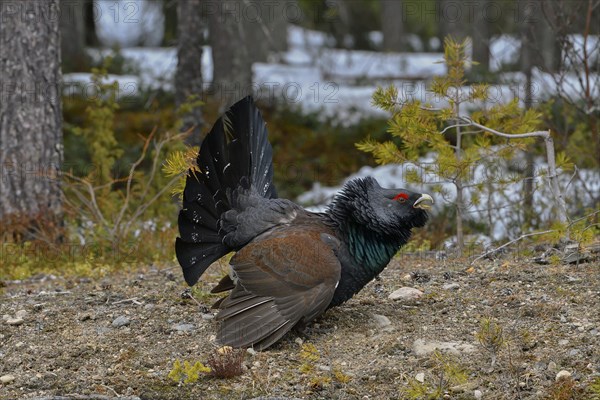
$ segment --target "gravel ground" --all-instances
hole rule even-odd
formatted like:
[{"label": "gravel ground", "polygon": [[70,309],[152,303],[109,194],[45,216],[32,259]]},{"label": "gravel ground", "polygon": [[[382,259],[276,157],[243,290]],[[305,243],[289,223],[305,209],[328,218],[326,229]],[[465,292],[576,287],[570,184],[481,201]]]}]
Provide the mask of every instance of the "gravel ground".
[{"label": "gravel ground", "polygon": [[245,352],[240,376],[222,380],[204,373],[193,383],[176,382],[168,376],[175,360],[205,363],[218,346],[214,342],[216,326],[210,306],[218,297],[206,294],[225,269],[221,265],[212,266],[209,275],[192,291],[187,290],[177,266],[151,267],[110,275],[98,280],[43,275],[24,281],[5,281],[0,289],[0,399],[8,399],[187,399],[249,399],[262,396],[310,399],[394,399],[425,398],[472,399],[594,399],[590,386],[595,382],[600,386],[600,267],[598,262],[575,265],[538,265],[524,259],[487,262],[465,272],[466,263],[405,256],[394,260],[381,276],[345,305],[331,310],[302,332],[290,332],[280,344],[262,353]]}]

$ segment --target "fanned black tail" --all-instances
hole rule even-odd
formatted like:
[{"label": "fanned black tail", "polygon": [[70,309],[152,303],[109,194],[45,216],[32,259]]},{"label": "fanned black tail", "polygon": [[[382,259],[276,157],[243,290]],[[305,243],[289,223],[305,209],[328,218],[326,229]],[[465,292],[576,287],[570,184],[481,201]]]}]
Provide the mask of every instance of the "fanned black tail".
[{"label": "fanned black tail", "polygon": [[233,105],[214,125],[202,143],[197,161],[200,172],[189,172],[183,196],[183,207],[180,212],[178,221],[180,237],[176,238],[176,256],[183,270],[184,278],[189,285],[194,285],[210,264],[234,249],[227,247],[222,241],[224,232],[219,231],[219,221],[222,214],[231,208],[228,195],[240,186],[245,188],[252,187],[254,192],[266,198],[275,198],[276,194],[273,182],[272,149],[267,137],[266,125],[252,98],[246,97]]}]

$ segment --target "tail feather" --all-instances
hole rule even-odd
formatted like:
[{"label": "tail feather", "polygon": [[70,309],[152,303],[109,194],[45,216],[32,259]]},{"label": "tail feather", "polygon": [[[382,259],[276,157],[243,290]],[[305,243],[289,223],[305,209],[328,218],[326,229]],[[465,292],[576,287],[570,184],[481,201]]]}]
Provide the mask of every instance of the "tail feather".
[{"label": "tail feather", "polygon": [[240,187],[246,189],[252,188],[258,195],[267,198],[275,198],[276,194],[273,182],[272,149],[267,137],[266,125],[262,118],[251,97],[247,97],[232,106],[214,125],[204,140],[196,161],[201,172],[189,172],[183,198],[183,206],[178,219],[180,237],[176,241],[176,253],[183,270],[185,280],[190,285],[194,285],[209,265],[234,249],[223,244],[223,236],[226,232],[220,231],[219,222],[222,214],[231,209],[230,196]]}]

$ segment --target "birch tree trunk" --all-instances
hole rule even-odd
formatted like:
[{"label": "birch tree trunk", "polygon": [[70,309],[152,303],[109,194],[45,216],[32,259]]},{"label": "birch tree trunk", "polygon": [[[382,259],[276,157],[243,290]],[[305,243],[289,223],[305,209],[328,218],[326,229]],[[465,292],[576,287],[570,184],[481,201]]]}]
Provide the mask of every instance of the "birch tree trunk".
[{"label": "birch tree trunk", "polygon": [[59,174],[63,154],[62,139],[62,114],[60,92],[61,74],[60,57],[59,9],[58,0],[24,0],[17,2],[1,3],[0,46],[0,73],[2,97],[0,103],[0,219],[4,229],[10,231],[10,222],[18,218],[28,231],[46,224],[60,224],[62,216],[61,192]]}]

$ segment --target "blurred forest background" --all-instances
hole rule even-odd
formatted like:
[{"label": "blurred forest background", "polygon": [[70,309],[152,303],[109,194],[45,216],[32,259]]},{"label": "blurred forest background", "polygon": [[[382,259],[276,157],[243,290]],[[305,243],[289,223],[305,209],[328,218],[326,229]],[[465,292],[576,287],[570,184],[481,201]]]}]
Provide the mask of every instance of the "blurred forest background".
[{"label": "blurred forest background", "polygon": [[[571,221],[558,227],[546,183],[544,142],[533,140],[493,164],[507,179],[492,187],[476,181],[477,195],[470,194],[463,232],[479,249],[537,231],[553,231],[548,240],[558,240],[573,221],[584,220],[585,239],[597,235],[600,198],[599,122],[600,110],[600,1],[425,0],[274,0],[270,1],[156,0],[28,0],[1,2],[2,100],[0,107],[0,214],[2,242],[1,276],[19,278],[61,266],[88,275],[139,262],[172,263],[179,200],[172,194],[180,177],[163,173],[165,159],[192,158],[204,135],[225,107],[249,93],[254,95],[266,119],[274,152],[276,185],[280,196],[297,200],[307,206],[322,206],[348,176],[374,175],[383,185],[400,187],[416,183],[402,175],[403,165],[377,167],[374,158],[354,145],[368,137],[403,147],[402,137],[389,135],[391,113],[373,106],[372,97],[377,88],[395,84],[401,97],[434,105],[437,100],[428,89],[433,81],[449,72],[443,61],[445,37],[466,41],[464,85],[487,83],[489,96],[464,107],[465,114],[515,101],[515,116],[531,109],[535,114],[533,129],[550,130],[556,147],[563,192]],[[437,204],[430,227],[420,232],[412,250],[452,248],[456,227],[455,193],[438,182],[429,182]],[[427,159],[430,148],[417,148],[415,158]],[[448,143],[455,145],[456,137],[448,130]]]}]

